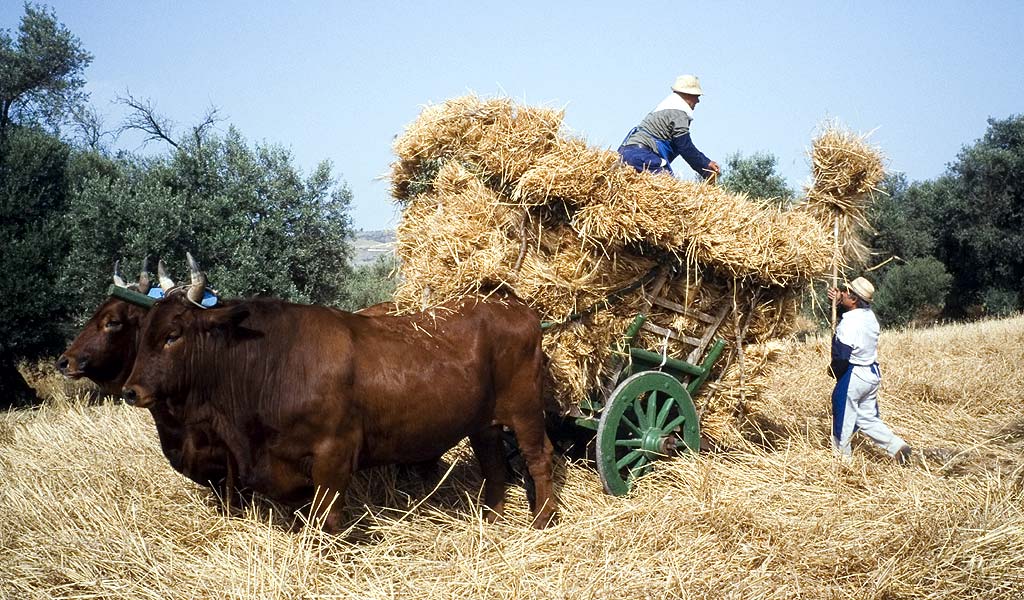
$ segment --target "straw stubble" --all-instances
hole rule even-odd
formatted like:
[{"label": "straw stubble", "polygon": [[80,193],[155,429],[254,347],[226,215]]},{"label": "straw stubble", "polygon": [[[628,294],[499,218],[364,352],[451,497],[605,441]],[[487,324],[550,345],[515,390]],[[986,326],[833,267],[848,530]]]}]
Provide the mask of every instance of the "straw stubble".
[{"label": "straw stubble", "polygon": [[[0,598],[421,598],[814,598],[1017,599],[1024,593],[1024,420],[1020,387],[1011,385],[1024,358],[1024,317],[1007,320],[883,334],[881,406],[887,421],[919,451],[911,467],[901,468],[859,436],[851,463],[840,462],[828,448],[828,379],[823,370],[825,339],[773,348],[775,368],[762,397],[780,425],[770,442],[662,461],[623,498],[603,495],[598,475],[585,463],[560,463],[556,471],[561,521],[548,531],[534,531],[523,489],[512,487],[505,519],[491,526],[480,519],[481,475],[469,448],[461,445],[446,454],[436,475],[426,479],[402,468],[374,468],[357,474],[345,499],[348,529],[336,537],[312,528],[289,531],[294,518],[281,507],[263,502],[226,518],[210,493],[173,472],[162,455],[149,412],[112,402],[88,406],[82,398],[52,398],[41,409],[0,414],[0,543]],[[763,359],[751,348],[746,362],[756,365]]]}]

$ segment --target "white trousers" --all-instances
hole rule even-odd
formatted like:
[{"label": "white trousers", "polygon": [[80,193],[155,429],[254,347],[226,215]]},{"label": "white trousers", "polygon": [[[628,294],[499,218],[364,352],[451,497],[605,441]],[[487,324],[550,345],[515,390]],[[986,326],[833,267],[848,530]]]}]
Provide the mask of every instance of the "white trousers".
[{"label": "white trousers", "polygon": [[852,454],[851,443],[853,433],[859,430],[884,449],[892,457],[905,444],[904,440],[895,434],[881,419],[877,401],[877,394],[880,381],[880,371],[877,364],[867,366],[851,365],[844,376],[837,381],[832,397],[833,417],[832,443],[834,448],[842,454],[848,456]]}]

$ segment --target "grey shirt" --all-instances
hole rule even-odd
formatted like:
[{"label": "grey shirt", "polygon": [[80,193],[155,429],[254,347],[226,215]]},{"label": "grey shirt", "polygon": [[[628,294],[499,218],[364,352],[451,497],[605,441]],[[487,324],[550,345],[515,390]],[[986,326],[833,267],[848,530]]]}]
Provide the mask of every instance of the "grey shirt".
[{"label": "grey shirt", "polygon": [[672,93],[644,118],[636,130],[624,140],[623,145],[643,145],[666,158],[659,149],[658,141],[671,147],[672,140],[688,133],[692,119],[692,110],[686,102],[676,94]]}]

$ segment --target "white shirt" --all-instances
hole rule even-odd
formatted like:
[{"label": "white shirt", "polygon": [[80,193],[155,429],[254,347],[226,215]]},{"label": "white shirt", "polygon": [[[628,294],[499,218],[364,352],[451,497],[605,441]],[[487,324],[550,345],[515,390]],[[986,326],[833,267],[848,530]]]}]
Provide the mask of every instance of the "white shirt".
[{"label": "white shirt", "polygon": [[852,352],[849,360],[851,365],[870,365],[877,362],[877,351],[880,332],[880,326],[873,312],[869,309],[857,308],[844,313],[837,327],[835,335],[842,344],[852,347]]},{"label": "white shirt", "polygon": [[677,94],[673,92],[659,103],[656,107],[653,112],[664,110],[680,110],[687,114],[691,121],[694,119],[694,111],[686,101]]}]

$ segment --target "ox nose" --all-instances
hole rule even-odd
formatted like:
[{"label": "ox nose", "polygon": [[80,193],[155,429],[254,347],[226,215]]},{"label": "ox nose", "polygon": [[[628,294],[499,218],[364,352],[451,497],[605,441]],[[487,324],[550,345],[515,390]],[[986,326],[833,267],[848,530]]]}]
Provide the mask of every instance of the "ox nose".
[{"label": "ox nose", "polygon": [[59,358],[56,364],[58,371],[62,374],[66,376],[72,373],[76,375],[80,374],[88,367],[88,357],[83,356],[79,356],[73,361],[69,356],[62,354]]},{"label": "ox nose", "polygon": [[133,407],[137,403],[138,399],[137,393],[133,387],[129,387],[122,390],[122,396],[125,402]]}]

